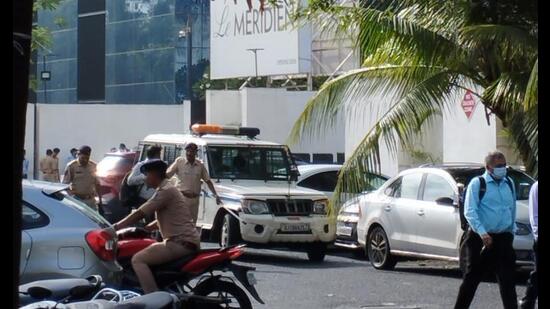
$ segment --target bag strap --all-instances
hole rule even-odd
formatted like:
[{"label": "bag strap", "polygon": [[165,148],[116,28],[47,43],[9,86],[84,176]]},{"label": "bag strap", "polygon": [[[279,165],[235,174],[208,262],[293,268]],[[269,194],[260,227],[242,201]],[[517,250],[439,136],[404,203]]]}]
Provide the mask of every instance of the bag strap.
[{"label": "bag strap", "polygon": [[479,196],[479,200],[480,202],[483,198],[486,192],[486,182],[483,176],[478,176],[479,181],[480,181]]}]

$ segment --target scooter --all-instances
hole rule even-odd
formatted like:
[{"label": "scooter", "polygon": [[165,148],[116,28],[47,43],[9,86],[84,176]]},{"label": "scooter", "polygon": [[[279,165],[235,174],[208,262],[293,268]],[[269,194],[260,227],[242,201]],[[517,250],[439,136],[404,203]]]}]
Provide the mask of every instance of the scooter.
[{"label": "scooter", "polygon": [[[113,295],[122,297],[121,291],[117,291],[112,289],[104,289],[99,292],[89,301],[65,303],[64,300],[56,301],[47,300],[33,303],[20,308],[23,309],[80,309],[100,308],[105,309],[139,308],[142,309],[165,309],[188,308],[214,309],[225,308],[222,306],[226,303],[223,298],[204,297],[185,294],[172,294],[164,291],[160,291],[141,296],[136,294],[131,296],[118,299],[110,298]],[[68,297],[75,299],[85,297],[91,290],[91,286],[82,285],[71,288]],[[51,291],[45,288],[34,286],[27,291],[35,298],[46,298],[51,297]]]},{"label": "scooter", "polygon": [[[152,267],[151,269],[158,286],[161,290],[174,293],[207,296],[222,296],[227,302],[231,301],[231,308],[252,308],[251,302],[247,294],[232,278],[224,274],[230,270],[234,276],[257,302],[264,304],[254,287],[256,280],[252,272],[255,268],[237,264],[232,262],[243,254],[245,245],[239,245],[218,249],[209,249],[201,250],[195,254],[164,264]],[[124,270],[122,286],[140,287],[131,264],[132,256],[157,241],[150,232],[142,228],[133,227],[117,231],[118,241],[118,249],[117,260]]]}]

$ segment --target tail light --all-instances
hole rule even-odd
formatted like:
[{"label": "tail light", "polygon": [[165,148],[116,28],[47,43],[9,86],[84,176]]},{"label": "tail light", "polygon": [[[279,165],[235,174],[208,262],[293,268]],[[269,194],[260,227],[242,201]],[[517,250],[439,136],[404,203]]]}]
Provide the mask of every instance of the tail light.
[{"label": "tail light", "polygon": [[115,260],[115,248],[116,244],[113,235],[101,229],[93,230],[87,233],[85,237],[88,244],[94,253],[102,260],[107,261],[111,261]]},{"label": "tail light", "polygon": [[244,252],[245,251],[240,248],[235,248],[231,250],[229,250],[229,259],[234,260],[241,256]]}]

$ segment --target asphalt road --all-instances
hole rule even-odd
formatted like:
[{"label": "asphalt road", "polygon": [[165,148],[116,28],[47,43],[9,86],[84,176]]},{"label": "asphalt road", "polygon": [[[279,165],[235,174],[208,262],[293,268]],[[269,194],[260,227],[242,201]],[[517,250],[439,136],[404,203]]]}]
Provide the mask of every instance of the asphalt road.
[{"label": "asphalt road", "polygon": [[[414,261],[398,263],[394,271],[382,271],[374,269],[368,261],[355,258],[352,253],[340,250],[331,251],[323,263],[313,264],[308,261],[305,253],[247,248],[245,254],[238,259],[239,263],[256,267],[257,289],[266,304],[262,305],[253,301],[254,308],[299,308],[303,309],[324,308],[338,309],[349,308],[452,308],[461,282],[461,276],[457,266],[451,263],[432,261]],[[488,278],[478,286],[477,293],[471,308],[502,308],[498,287],[495,279]],[[517,275],[517,294],[523,297],[528,271],[520,271]],[[204,243],[202,247],[213,247],[214,243]]]}]

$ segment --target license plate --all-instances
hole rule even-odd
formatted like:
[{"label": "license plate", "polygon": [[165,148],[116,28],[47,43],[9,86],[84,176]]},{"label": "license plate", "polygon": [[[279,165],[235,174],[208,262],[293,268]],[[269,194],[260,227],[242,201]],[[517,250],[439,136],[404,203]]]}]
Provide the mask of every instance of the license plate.
[{"label": "license plate", "polygon": [[337,225],[337,229],[336,234],[338,235],[351,236],[352,234],[352,227],[346,225],[342,223],[338,223]]},{"label": "license plate", "polygon": [[310,229],[310,227],[308,223],[303,223],[301,224],[281,224],[281,231],[286,232],[302,232],[309,231]]}]

